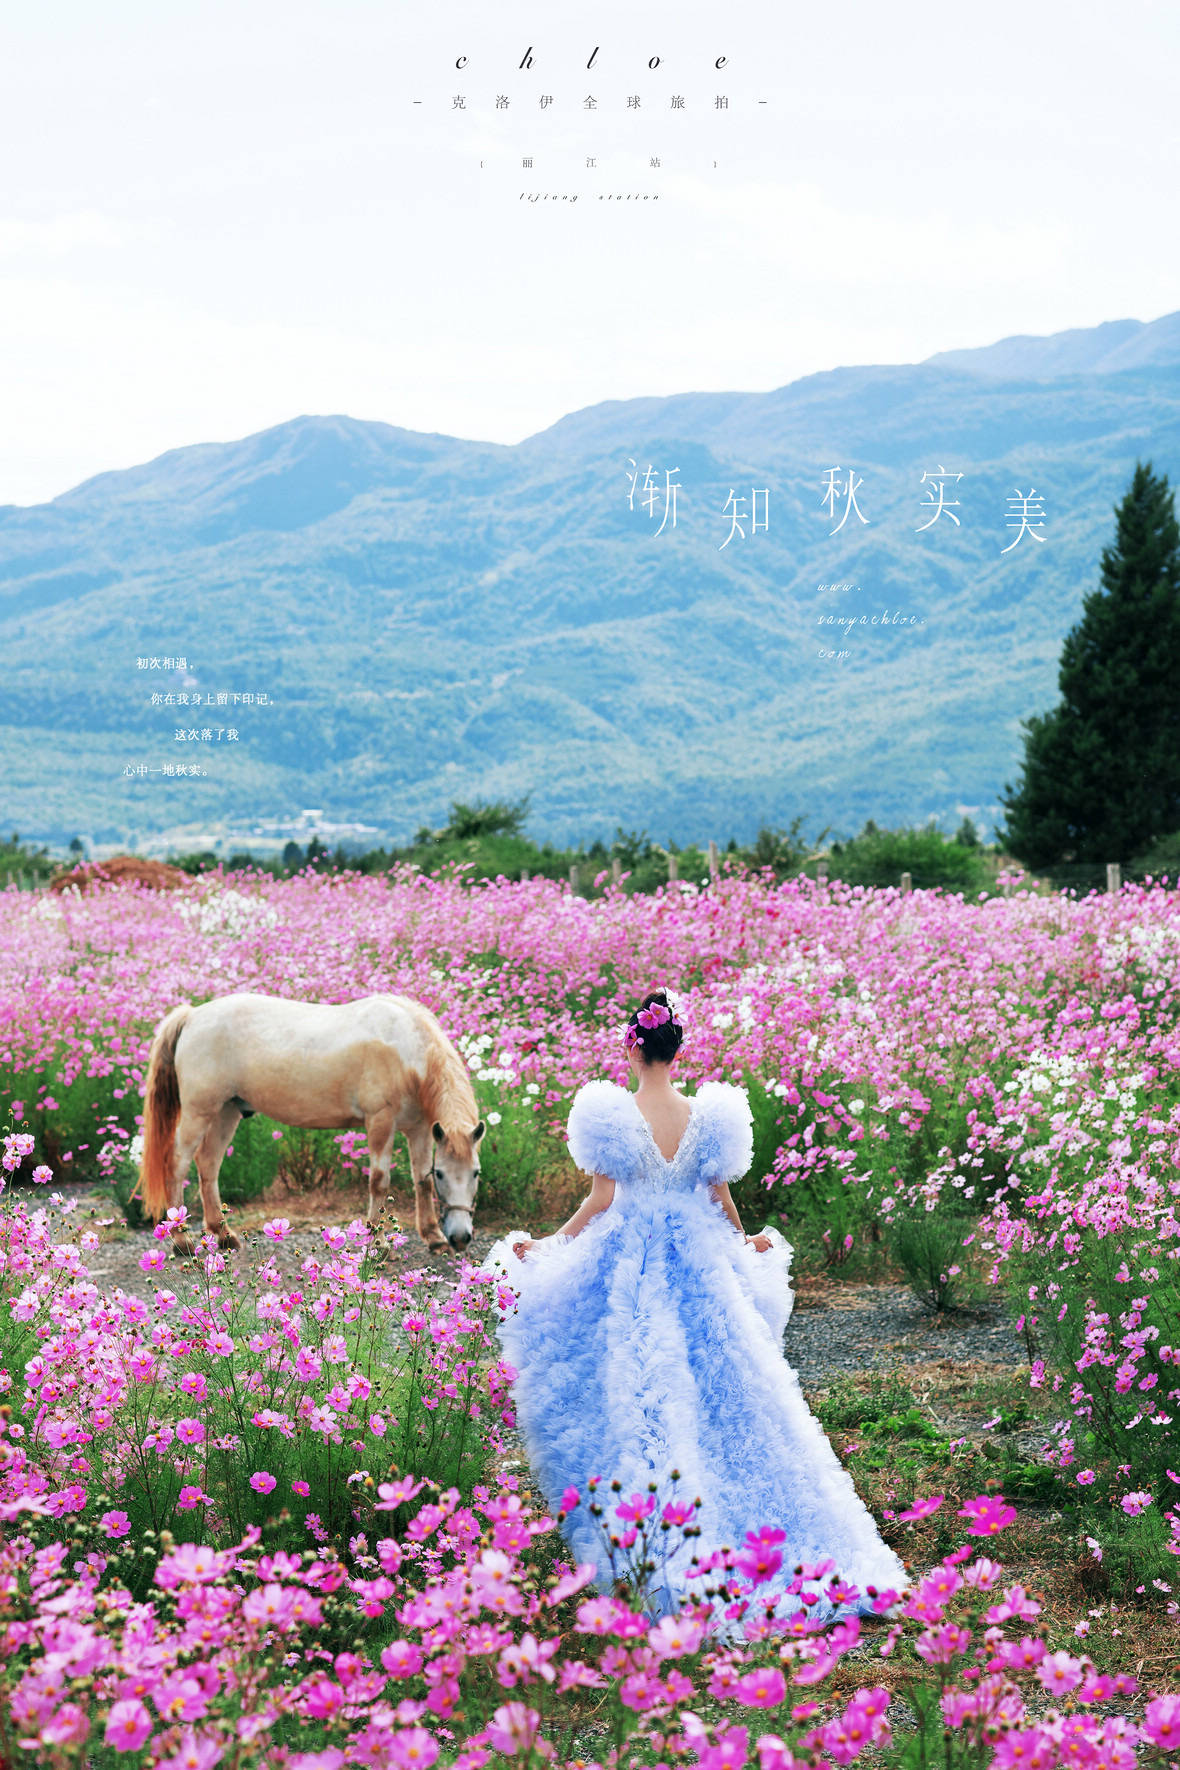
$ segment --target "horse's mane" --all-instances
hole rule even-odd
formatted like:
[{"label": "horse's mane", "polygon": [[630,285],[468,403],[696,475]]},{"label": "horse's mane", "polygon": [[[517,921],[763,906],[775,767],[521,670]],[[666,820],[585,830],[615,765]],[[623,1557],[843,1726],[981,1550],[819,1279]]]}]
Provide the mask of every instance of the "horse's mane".
[{"label": "horse's mane", "polygon": [[438,1121],[460,1157],[471,1156],[471,1136],[480,1115],[466,1063],[451,1044],[431,1010],[422,1008],[422,1017],[429,1035],[425,1073],[420,1091],[420,1103],[428,1121]]}]

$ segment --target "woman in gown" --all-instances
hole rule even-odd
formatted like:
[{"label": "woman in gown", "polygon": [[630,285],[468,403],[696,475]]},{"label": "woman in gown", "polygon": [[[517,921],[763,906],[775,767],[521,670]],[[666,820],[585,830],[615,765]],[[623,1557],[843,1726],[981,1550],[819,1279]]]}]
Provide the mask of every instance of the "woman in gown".
[{"label": "woman in gown", "polygon": [[[683,1035],[677,1011],[660,989],[632,1014],[624,1038],[637,1092],[597,1079],[579,1088],[567,1119],[570,1156],[593,1179],[589,1196],[559,1232],[536,1242],[515,1231],[496,1244],[485,1264],[505,1272],[518,1300],[498,1326],[503,1354],[517,1372],[511,1391],[529,1460],[548,1507],[556,1511],[571,1486],[581,1495],[561,1526],[577,1560],[594,1564],[600,1590],[612,1589],[607,1541],[587,1502],[596,1497],[616,1533],[627,1528],[612,1513],[618,1503],[657,1484],[658,1502],[700,1500],[695,1541],[667,1533],[674,1545],[650,1588],[658,1610],[701,1599],[710,1579],[689,1575],[691,1561],[727,1546],[741,1552],[747,1534],[768,1526],[784,1533],[781,1570],[753,1591],[757,1604],[777,1598],[780,1615],[798,1609],[798,1599],[784,1595],[798,1565],[835,1560],[835,1572],[850,1585],[898,1590],[908,1582],[902,1562],[884,1542],[805,1400],[780,1347],[792,1304],[789,1244],[773,1229],[745,1237],[728,1189],[753,1160],[752,1120],[746,1093],[732,1084],[706,1081],[691,1098],[672,1087],[670,1071]],[[816,1617],[872,1607],[864,1597],[812,1606]],[[595,1496],[586,1483],[602,1476]]]}]

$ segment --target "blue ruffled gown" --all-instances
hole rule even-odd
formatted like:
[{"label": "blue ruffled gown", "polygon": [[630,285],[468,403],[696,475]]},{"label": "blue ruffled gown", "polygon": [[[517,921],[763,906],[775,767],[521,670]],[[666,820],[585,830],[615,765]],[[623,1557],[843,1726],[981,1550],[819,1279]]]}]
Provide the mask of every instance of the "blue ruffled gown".
[{"label": "blue ruffled gown", "polygon": [[[798,1608],[798,1599],[781,1596],[798,1563],[834,1558],[839,1576],[859,1587],[903,1588],[905,1567],[885,1543],[807,1403],[780,1346],[792,1305],[789,1244],[771,1229],[772,1249],[759,1253],[740,1236],[708,1189],[744,1175],[753,1155],[752,1120],[745,1091],[728,1083],[706,1082],[689,1099],[692,1114],[671,1162],[660,1151],[632,1092],[604,1079],[578,1089],[568,1119],[568,1148],[579,1169],[615,1179],[614,1201],[575,1237],[548,1237],[519,1260],[510,1248],[525,1232],[512,1232],[497,1243],[483,1264],[503,1271],[519,1297],[498,1327],[503,1354],[517,1372],[512,1388],[518,1424],[544,1502],[555,1512],[571,1485],[583,1497],[561,1526],[578,1561],[595,1564],[600,1589],[610,1591],[612,1575],[602,1530],[587,1510],[589,1476],[604,1477],[596,1498],[608,1509],[656,1481],[660,1500],[700,1501],[701,1536],[672,1552],[655,1584],[656,1607],[665,1611],[702,1596],[708,1579],[688,1577],[689,1562],[724,1545],[741,1549],[747,1532],[768,1525],[786,1531],[782,1569],[755,1597],[779,1597],[782,1615]],[[868,1601],[836,1606],[840,1610],[868,1609]],[[824,1599],[811,1614],[832,1614]]]}]

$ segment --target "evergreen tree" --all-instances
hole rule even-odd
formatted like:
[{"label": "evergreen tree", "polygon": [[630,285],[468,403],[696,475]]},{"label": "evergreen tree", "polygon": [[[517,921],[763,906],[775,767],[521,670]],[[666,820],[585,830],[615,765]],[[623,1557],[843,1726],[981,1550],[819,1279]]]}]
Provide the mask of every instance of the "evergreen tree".
[{"label": "evergreen tree", "polygon": [[1101,555],[1101,585],[1084,597],[1082,618],[1064,641],[1059,667],[1060,705],[1023,723],[1025,754],[1020,785],[1001,794],[1008,826],[997,834],[1011,854],[1035,869],[1071,862],[1129,861],[1153,841],[1180,829],[1180,533],[1168,480],[1139,461],[1123,503],[1115,508],[1116,539]]}]

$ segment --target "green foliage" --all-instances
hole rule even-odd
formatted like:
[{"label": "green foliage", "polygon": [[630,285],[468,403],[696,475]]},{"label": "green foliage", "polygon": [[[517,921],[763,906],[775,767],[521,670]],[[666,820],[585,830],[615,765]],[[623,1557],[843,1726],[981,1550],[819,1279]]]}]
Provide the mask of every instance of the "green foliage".
[{"label": "green foliage", "polygon": [[909,873],[915,889],[942,889],[972,895],[993,888],[993,875],[978,845],[972,846],[959,837],[947,838],[932,824],[919,828],[906,827],[883,831],[870,819],[856,838],[831,844],[827,865],[829,877],[868,887],[898,886],[902,873]]},{"label": "green foliage", "polygon": [[825,828],[811,844],[802,835],[803,818],[797,815],[787,828],[765,825],[760,828],[753,844],[746,850],[737,850],[740,857],[756,871],[769,866],[778,880],[798,875],[829,832]]},{"label": "green foliage", "polygon": [[518,1226],[529,1227],[537,1205],[537,1184],[542,1162],[544,1138],[533,1104],[534,1097],[518,1091],[498,1093],[477,1081],[474,1085],[481,1116],[488,1120],[488,1129],[479,1146],[480,1187],[477,1211],[487,1210],[519,1219]]},{"label": "green foliage", "polygon": [[936,1312],[964,1306],[977,1298],[980,1289],[963,1242],[977,1227],[978,1217],[959,1212],[941,1202],[934,1210],[900,1208],[891,1218],[887,1232],[888,1249],[906,1273],[912,1291],[919,1301]]},{"label": "green foliage", "polygon": [[0,842],[0,890],[11,883],[36,885],[45,883],[59,870],[57,862],[51,859],[45,846],[34,847],[21,842],[18,832],[13,832],[7,840]]},{"label": "green foliage", "polygon": [[1180,710],[1180,531],[1167,478],[1138,461],[1128,492],[1116,510],[1116,538],[1101,555],[1101,585],[1084,596],[1082,618],[1065,639],[1059,665],[1059,705],[1025,722],[1022,779],[1000,797],[1008,815],[1001,839],[1010,852],[1029,866],[1050,872],[1062,863],[1130,861],[1133,855],[1180,828],[1180,748],[1175,739]]},{"label": "green foliage", "polygon": [[914,1392],[900,1372],[895,1370],[885,1374],[871,1373],[866,1387],[856,1384],[849,1376],[841,1374],[831,1383],[816,1408],[817,1416],[827,1429],[856,1428],[869,1423],[881,1421],[912,1409],[916,1403]]}]

